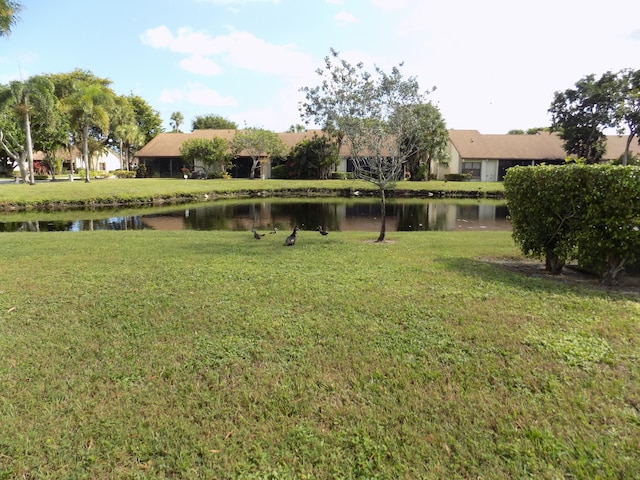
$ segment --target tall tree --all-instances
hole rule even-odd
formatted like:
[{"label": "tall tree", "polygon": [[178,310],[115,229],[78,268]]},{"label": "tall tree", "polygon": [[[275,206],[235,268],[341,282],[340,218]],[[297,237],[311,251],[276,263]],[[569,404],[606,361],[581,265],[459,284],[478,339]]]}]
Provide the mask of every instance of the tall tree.
[{"label": "tall tree", "polygon": [[151,107],[142,97],[135,95],[128,95],[128,99],[133,109],[136,123],[140,132],[143,136],[144,140],[140,143],[136,145],[132,145],[133,153],[154,138],[158,134],[163,132],[162,121],[159,112]]},{"label": "tall tree", "polygon": [[0,37],[7,36],[11,33],[11,29],[17,22],[19,18],[19,14],[22,9],[22,5],[16,1],[10,0],[0,0]]},{"label": "tall tree", "polygon": [[386,234],[386,190],[391,189],[401,177],[406,160],[419,152],[421,147],[419,131],[420,123],[415,106],[425,104],[427,92],[422,92],[415,77],[404,78],[398,65],[388,73],[376,66],[374,74],[367,72],[361,62],[354,66],[340,58],[338,52],[331,48],[331,54],[325,58],[325,67],[317,72],[322,79],[321,84],[315,87],[303,87],[307,100],[301,104],[301,114],[306,123],[314,122],[330,133],[336,133],[349,150],[356,177],[372,183],[378,187],[381,201],[381,227],[377,242],[384,242]]},{"label": "tall tree", "polygon": [[65,110],[69,116],[70,123],[75,132],[79,133],[84,166],[85,166],[85,182],[90,182],[90,158],[89,139],[90,135],[104,142],[108,139],[110,122],[109,115],[114,103],[115,95],[111,89],[99,83],[92,83],[85,81],[76,81],[73,86],[72,93],[62,100]]},{"label": "tall tree", "polygon": [[192,122],[192,130],[213,129],[227,129],[234,130],[238,129],[238,125],[234,122],[229,120],[219,115],[208,114],[210,115],[196,116]]},{"label": "tall tree", "polygon": [[596,163],[601,160],[606,148],[606,137],[603,129],[616,126],[615,114],[619,100],[619,84],[615,73],[607,72],[598,79],[593,74],[585,76],[576,83],[574,88],[568,89],[563,92],[555,92],[553,101],[549,110],[552,116],[552,131],[558,131],[564,142],[565,151],[584,159],[586,163]]},{"label": "tall tree", "polygon": [[623,165],[627,165],[629,160],[629,154],[630,146],[634,138],[637,138],[640,143],[640,70],[624,69],[618,73],[620,97],[615,114],[616,121],[618,122],[618,130],[620,134],[624,133],[626,128],[627,137],[626,146],[622,162]]},{"label": "tall tree", "polygon": [[250,172],[250,179],[255,178],[255,172],[259,162],[265,164],[272,158],[283,157],[287,151],[287,147],[281,139],[276,133],[264,129],[254,128],[248,128],[236,132],[231,143],[231,151],[237,157],[243,150],[252,160],[252,164]]},{"label": "tall tree", "polygon": [[[439,109],[431,103],[427,103],[414,106],[419,125],[417,130],[410,132],[404,141],[408,143],[409,148],[414,148],[415,153],[407,158],[407,169],[410,175],[410,179],[418,181],[429,179],[431,163],[435,163],[447,166],[449,159],[448,148],[449,136],[445,121]],[[417,138],[412,137],[417,134]],[[413,146],[417,145],[417,149]]]},{"label": "tall tree", "polygon": [[34,76],[25,81],[11,81],[8,89],[4,89],[0,97],[0,104],[7,106],[20,118],[24,135],[24,150],[28,164],[28,178],[25,178],[25,172],[21,168],[22,180],[34,185],[33,152],[33,146],[31,120],[34,115],[39,115],[44,118],[49,116],[53,112],[56,101],[54,94],[54,85],[49,79],[43,76]]},{"label": "tall tree", "polygon": [[183,122],[184,121],[184,117],[181,112],[177,111],[172,113],[170,118],[173,130],[173,132],[180,132],[180,126]]}]

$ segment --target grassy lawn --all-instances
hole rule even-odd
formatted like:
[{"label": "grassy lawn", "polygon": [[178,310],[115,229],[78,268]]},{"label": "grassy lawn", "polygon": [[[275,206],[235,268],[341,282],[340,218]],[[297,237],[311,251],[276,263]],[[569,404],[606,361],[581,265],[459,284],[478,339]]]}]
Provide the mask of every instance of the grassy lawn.
[{"label": "grassy lawn", "polygon": [[519,258],[509,232],[392,232],[387,244],[372,244],[376,234],[300,232],[295,247],[282,247],[282,233],[255,241],[249,232],[101,232],[0,234],[6,253],[0,277],[0,479],[27,478],[408,478],[637,478],[640,466],[640,297],[568,285],[549,278],[527,277],[481,259],[488,257]]},{"label": "grassy lawn", "polygon": [[[217,197],[228,195],[236,195],[248,192],[302,192],[307,195],[328,190],[354,191],[358,190],[362,192],[375,189],[371,183],[351,180],[311,180],[307,181],[285,180],[252,180],[244,179],[222,180],[136,179],[102,179],[86,183],[82,181],[62,181],[37,183],[33,185],[4,183],[0,185],[0,208],[23,207],[37,207],[60,202],[71,205],[75,204],[82,205],[94,203],[125,203],[165,201],[178,197],[193,200],[202,200],[204,196]],[[459,192],[463,194],[483,195],[496,192],[500,194],[504,191],[502,182],[483,183],[479,182],[452,182],[431,181],[427,182],[399,182],[396,189],[414,192]]]}]

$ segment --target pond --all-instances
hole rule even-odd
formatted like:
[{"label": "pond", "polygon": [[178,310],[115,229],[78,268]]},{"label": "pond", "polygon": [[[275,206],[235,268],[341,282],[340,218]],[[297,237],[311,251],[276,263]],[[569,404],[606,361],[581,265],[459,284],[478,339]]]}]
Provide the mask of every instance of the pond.
[{"label": "pond", "polygon": [[[130,208],[68,211],[51,213],[45,212],[13,213],[0,215],[0,232],[30,231],[35,232],[58,231],[128,230],[217,230],[248,231],[252,228],[265,232],[275,228],[285,231],[297,225],[303,229],[314,230],[320,225],[331,231],[380,231],[380,199],[346,199],[342,198],[298,199],[265,198],[242,200],[219,200],[203,203],[164,207]],[[390,199],[387,203],[387,231],[487,230],[511,230],[506,202],[493,200]]]}]

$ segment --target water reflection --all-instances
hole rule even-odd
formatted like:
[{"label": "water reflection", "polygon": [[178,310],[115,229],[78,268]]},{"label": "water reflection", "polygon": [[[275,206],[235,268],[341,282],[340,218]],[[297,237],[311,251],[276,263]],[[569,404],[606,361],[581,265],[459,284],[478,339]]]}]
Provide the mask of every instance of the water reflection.
[{"label": "water reflection", "polygon": [[[299,200],[265,199],[261,201],[251,200],[228,201],[224,200],[192,206],[128,212],[124,210],[114,211],[84,212],[75,218],[72,212],[64,213],[64,220],[59,218],[24,221],[11,221],[16,214],[0,216],[0,232],[24,231],[39,232],[53,231],[136,230],[150,229],[159,230],[222,230],[247,231],[253,227],[264,230],[276,228],[287,231],[297,224],[305,229],[315,229],[319,224],[332,231],[378,231],[380,227],[380,202],[375,199],[347,200],[343,199]],[[506,203],[474,200],[458,201],[392,199],[387,205],[387,231],[454,230],[484,229],[493,230],[511,230]]]}]

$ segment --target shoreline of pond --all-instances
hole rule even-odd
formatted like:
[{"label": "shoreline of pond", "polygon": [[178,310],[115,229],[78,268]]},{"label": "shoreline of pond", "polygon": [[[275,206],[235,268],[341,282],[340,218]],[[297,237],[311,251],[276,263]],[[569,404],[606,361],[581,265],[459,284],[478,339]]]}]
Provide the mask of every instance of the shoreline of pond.
[{"label": "shoreline of pond", "polygon": [[[224,199],[281,198],[373,198],[378,197],[379,190],[375,188],[361,189],[352,189],[303,188],[299,189],[249,189],[233,191],[218,191],[202,192],[195,194],[182,194],[177,192],[173,195],[165,194],[156,197],[136,198],[124,198],[118,197],[93,199],[88,201],[80,200],[32,202],[23,204],[7,203],[0,204],[0,213],[10,213],[24,211],[64,211],[82,209],[91,209],[115,207],[133,207],[148,206],[181,205],[192,203],[214,201]],[[386,190],[386,198],[449,199],[473,199],[504,200],[505,196],[502,190],[489,191],[409,189],[397,188]]]}]

